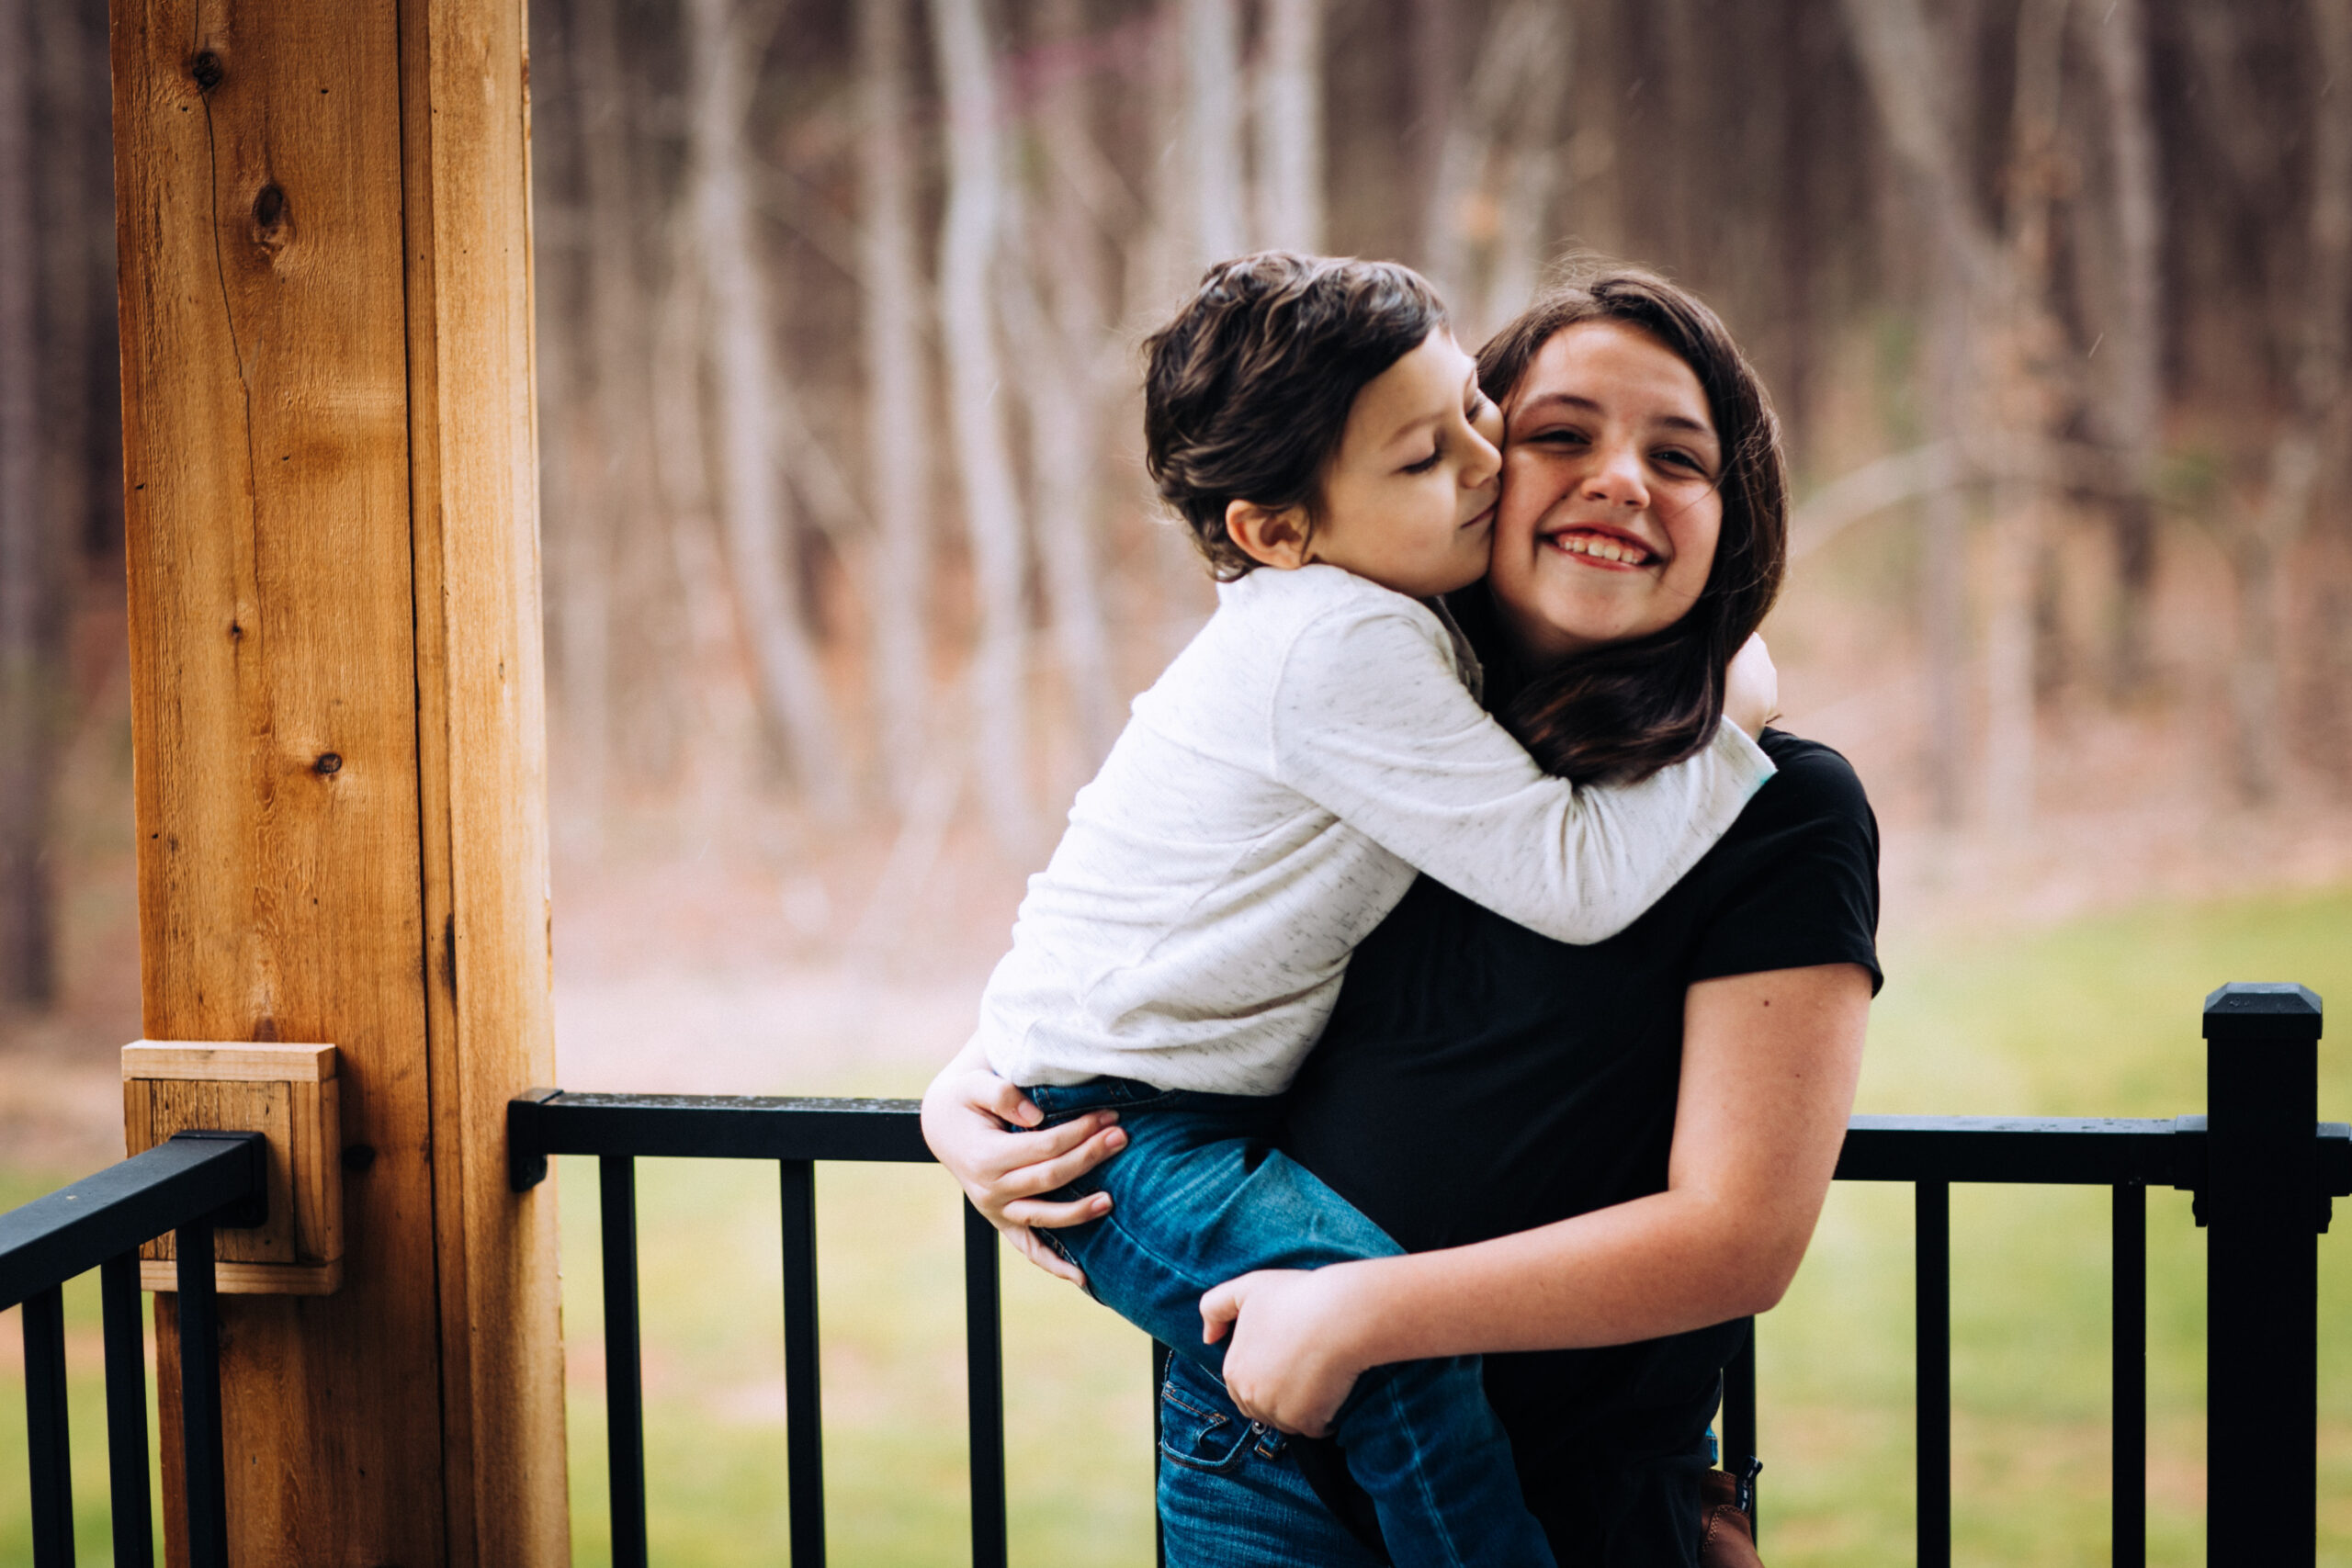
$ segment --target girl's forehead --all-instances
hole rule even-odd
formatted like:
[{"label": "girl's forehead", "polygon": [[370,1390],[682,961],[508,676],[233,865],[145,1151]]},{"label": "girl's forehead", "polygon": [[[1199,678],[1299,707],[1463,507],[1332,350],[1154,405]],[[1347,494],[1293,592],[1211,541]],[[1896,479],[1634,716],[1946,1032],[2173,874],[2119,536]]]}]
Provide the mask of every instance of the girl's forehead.
[{"label": "girl's forehead", "polygon": [[1575,322],[1548,337],[1532,358],[1510,400],[1514,412],[1557,400],[1596,404],[1604,412],[1677,414],[1679,422],[1697,422],[1711,433],[1713,427],[1705,393],[1695,370],[1657,337],[1636,326],[1617,321],[1600,320]]}]

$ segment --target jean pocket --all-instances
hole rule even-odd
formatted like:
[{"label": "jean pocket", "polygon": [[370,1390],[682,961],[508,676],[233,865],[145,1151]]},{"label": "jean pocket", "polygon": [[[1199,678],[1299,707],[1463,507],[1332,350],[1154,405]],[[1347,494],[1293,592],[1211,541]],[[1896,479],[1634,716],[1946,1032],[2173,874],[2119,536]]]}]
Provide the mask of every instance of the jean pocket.
[{"label": "jean pocket", "polygon": [[1268,1457],[1280,1450],[1281,1435],[1245,1419],[1228,1406],[1221,1390],[1213,1394],[1201,1386],[1208,1376],[1180,1357],[1171,1359],[1161,1390],[1159,1415],[1159,1446],[1161,1456],[1172,1463],[1214,1473],[1229,1473],[1243,1462],[1254,1446]]}]

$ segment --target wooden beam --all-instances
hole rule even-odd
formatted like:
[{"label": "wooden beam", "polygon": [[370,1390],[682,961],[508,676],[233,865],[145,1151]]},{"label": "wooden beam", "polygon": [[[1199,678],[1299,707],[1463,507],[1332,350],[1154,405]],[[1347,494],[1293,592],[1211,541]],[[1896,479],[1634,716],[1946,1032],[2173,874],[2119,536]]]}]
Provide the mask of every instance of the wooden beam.
[{"label": "wooden beam", "polygon": [[569,1560],[552,1198],[506,1191],[503,1101],[552,1074],[531,356],[526,28],[517,0],[152,0],[115,6],[112,25],[144,1029],[154,1041],[334,1040],[341,1048],[347,1243],[344,1287],[333,1297],[243,1297],[221,1302],[233,1558],[241,1563],[556,1564]]}]

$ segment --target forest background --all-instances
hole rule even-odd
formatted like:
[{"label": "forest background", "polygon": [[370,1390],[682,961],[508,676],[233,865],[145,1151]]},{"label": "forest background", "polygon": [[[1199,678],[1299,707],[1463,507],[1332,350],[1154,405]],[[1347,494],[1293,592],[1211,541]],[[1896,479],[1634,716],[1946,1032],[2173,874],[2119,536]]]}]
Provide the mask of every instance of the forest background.
[{"label": "forest background", "polygon": [[[2201,1090],[2114,1022],[2164,951],[2164,1027],[2186,1035],[2201,990],[2226,978],[2323,978],[2220,971],[2247,929],[2343,946],[2352,846],[2352,0],[532,0],[542,576],[549,669],[559,1043],[570,1088],[911,1094],[962,1035],[1022,886],[1139,691],[1209,611],[1207,573],[1154,504],[1140,467],[1137,345],[1211,259],[1269,244],[1403,259],[1435,278],[1473,344],[1579,255],[1653,265],[1712,299],[1760,367],[1786,427],[1797,481],[1792,586],[1769,626],[1790,723],[1854,759],[1886,829],[1891,986],[1865,1108],[2172,1114]],[[105,15],[97,0],[0,0],[0,1170],[66,1177],[114,1156],[113,1049],[138,1033]],[[2045,1083],[2041,1036],[1962,1037],[2005,991],[2096,1023],[2056,1045],[2090,1064]]]}]

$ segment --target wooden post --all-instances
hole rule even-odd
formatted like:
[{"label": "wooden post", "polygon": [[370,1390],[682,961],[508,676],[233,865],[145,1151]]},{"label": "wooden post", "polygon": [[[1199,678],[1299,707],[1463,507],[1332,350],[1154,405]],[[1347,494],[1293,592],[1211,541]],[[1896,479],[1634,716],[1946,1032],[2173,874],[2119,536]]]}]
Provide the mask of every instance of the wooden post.
[{"label": "wooden post", "polygon": [[[334,1041],[340,1048],[347,1256],[336,1295],[221,1298],[231,1554],[239,1564],[552,1565],[569,1561],[552,1190],[507,1191],[503,1103],[552,1074],[533,407],[525,12],[522,0],[124,0],[111,17],[144,1025],[154,1041]],[[157,1314],[166,1390],[177,1381],[170,1314]]]}]

